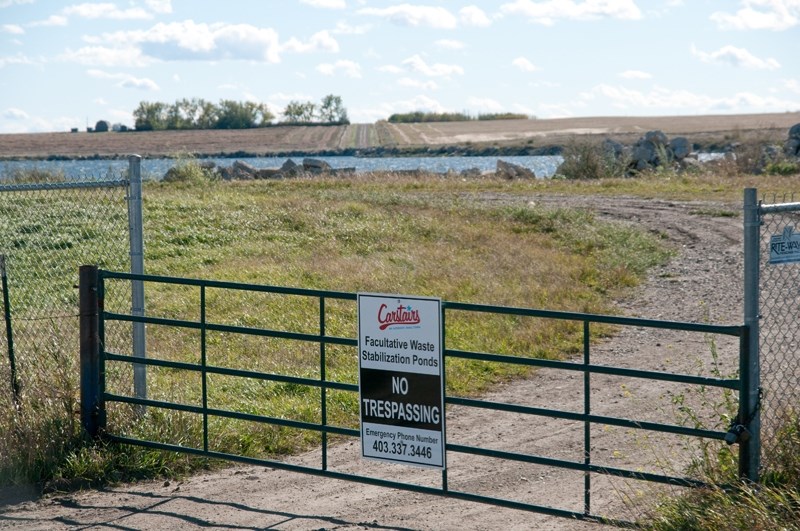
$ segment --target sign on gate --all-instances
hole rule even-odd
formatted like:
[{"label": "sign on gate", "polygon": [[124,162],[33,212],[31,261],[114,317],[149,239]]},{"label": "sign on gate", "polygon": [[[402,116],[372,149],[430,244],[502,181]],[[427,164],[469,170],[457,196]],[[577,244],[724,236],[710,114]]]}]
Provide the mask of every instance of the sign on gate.
[{"label": "sign on gate", "polygon": [[359,377],[362,457],[434,468],[445,468],[445,439],[441,305],[440,299],[392,295],[358,294]]},{"label": "sign on gate", "polygon": [[775,264],[800,262],[800,233],[795,233],[792,226],[787,225],[781,234],[775,234],[770,237],[770,253],[769,264]]}]

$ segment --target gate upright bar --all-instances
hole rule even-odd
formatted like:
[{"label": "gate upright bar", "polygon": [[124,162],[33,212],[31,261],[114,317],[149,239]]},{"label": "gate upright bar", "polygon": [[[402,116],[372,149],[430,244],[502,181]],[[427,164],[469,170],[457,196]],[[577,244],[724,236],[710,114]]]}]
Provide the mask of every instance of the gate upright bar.
[{"label": "gate upright bar", "polygon": [[81,422],[88,435],[92,437],[97,437],[103,424],[105,415],[104,406],[102,399],[100,347],[99,320],[98,267],[85,264],[79,268],[79,302],[80,324],[80,400]]},{"label": "gate upright bar", "polygon": [[757,189],[747,187],[744,191],[744,322],[746,333],[742,340],[743,354],[740,359],[740,377],[742,381],[741,387],[738,423],[746,429],[750,438],[739,437],[739,476],[758,483],[760,462],[760,377],[759,336],[759,275],[760,253],[760,206],[757,199]]}]

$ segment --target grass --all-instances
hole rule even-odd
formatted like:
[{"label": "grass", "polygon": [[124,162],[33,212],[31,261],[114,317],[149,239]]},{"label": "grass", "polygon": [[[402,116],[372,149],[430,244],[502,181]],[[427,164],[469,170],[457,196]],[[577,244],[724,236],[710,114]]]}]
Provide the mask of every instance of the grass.
[{"label": "grass", "polygon": [[[584,210],[542,209],[522,200],[538,193],[610,196],[622,194],[673,200],[700,199],[739,203],[743,187],[757,186],[762,193],[782,193],[795,187],[795,178],[775,174],[765,178],[739,174],[732,170],[684,175],[665,172],[637,177],[550,181],[448,180],[437,176],[415,177],[387,175],[329,179],[225,183],[193,178],[174,183],[149,183],[145,189],[146,268],[149,273],[349,291],[397,292],[439,296],[451,300],[602,313],[609,311],[611,300],[640,280],[645,270],[670,256],[658,237],[625,226],[602,223]],[[57,348],[59,334],[53,334],[54,348],[41,351],[35,373],[25,373],[28,392],[19,411],[6,401],[0,407],[0,454],[0,484],[35,483],[60,490],[144,477],[174,477],[213,463],[181,455],[130,446],[90,445],[82,438],[77,421],[76,361]],[[647,523],[655,529],[727,529],[723,517],[756,528],[792,527],[798,501],[796,416],[788,416],[786,437],[770,442],[773,454],[783,456],[769,469],[764,487],[697,491],[662,505]],[[448,322],[448,346],[562,359],[580,351],[580,331],[569,325],[499,317],[484,322],[461,316]],[[318,421],[318,394],[293,385],[217,376],[210,381],[209,396],[212,406],[291,419]],[[236,294],[212,289],[208,295],[209,319],[229,324],[312,331],[318,319],[312,304],[297,297]],[[284,340],[256,339],[217,333],[209,335],[209,362],[220,365],[317,377],[316,352]],[[210,444],[214,449],[256,456],[287,454],[318,443],[318,439],[287,428],[267,428],[248,422],[221,420],[211,425]],[[130,409],[120,405],[110,412],[110,425],[116,432],[179,444],[199,445],[203,434],[198,417],[185,413],[148,410],[146,424],[138,422]],[[461,361],[447,365],[448,394],[476,394],[525,373],[516,369]],[[148,313],[162,317],[198,319],[197,291],[147,284]],[[148,375],[150,397],[190,404],[199,403],[199,379],[186,371],[154,369]],[[196,333],[148,327],[148,356],[197,363],[199,338]],[[331,392],[328,396],[329,421],[335,424],[356,427],[357,402],[353,393]],[[356,365],[350,348],[331,347],[328,352],[328,378],[355,383]],[[335,303],[328,310],[329,333],[354,338],[354,304]],[[121,367],[109,367],[109,383],[116,392],[130,392],[130,373]],[[695,216],[738,216],[733,207],[697,207]],[[704,464],[713,479],[729,477],[730,464],[711,460]],[[46,237],[59,240],[58,231]]]},{"label": "grass", "polygon": [[800,415],[795,411],[787,411],[781,427],[775,435],[764,443],[763,455],[771,457],[759,485],[739,481],[736,476],[736,462],[726,457],[730,452],[720,453],[717,459],[706,460],[701,466],[712,484],[711,488],[694,490],[680,496],[663,500],[643,523],[645,528],[658,531],[701,530],[800,530]]},{"label": "grass", "polygon": [[[467,194],[508,189],[507,182],[488,180],[480,184],[443,180],[438,176],[413,178],[387,175],[282,181],[222,182],[189,178],[170,183],[148,183],[143,191],[147,273],[358,292],[391,292],[438,296],[450,300],[599,313],[609,311],[611,298],[636,283],[649,266],[665,261],[671,252],[653,235],[621,225],[602,223],[587,212],[512,204],[493,205],[463,198]],[[209,464],[201,460],[134,447],[86,445],[77,422],[77,362],[55,344],[52,353],[37,352],[38,363],[21,374],[26,388],[20,411],[4,403],[0,415],[0,430],[14,435],[0,441],[0,483],[39,483],[58,489],[143,477],[180,474]],[[458,314],[448,322],[448,344],[454,348],[561,358],[580,351],[581,331],[573,325],[497,316],[487,319]],[[209,406],[316,423],[319,418],[319,392],[289,384],[216,376],[209,378]],[[314,333],[317,323],[316,303],[298,297],[209,290],[206,300],[209,321]],[[290,341],[209,333],[207,357],[215,365],[318,378],[318,348]],[[209,443],[216,450],[255,456],[282,455],[319,443],[318,435],[243,421],[217,420],[210,426]],[[109,412],[109,427],[117,433],[177,444],[201,446],[203,433],[198,415],[149,409],[145,422],[137,422],[131,408],[114,403]],[[524,375],[524,369],[455,359],[447,368],[448,392],[467,395],[483,392],[497,383]],[[148,394],[150,398],[199,405],[201,381],[195,372],[151,367],[148,371]],[[195,363],[199,360],[199,336],[196,332],[148,325],[148,357]],[[195,320],[199,317],[197,289],[146,284],[148,315]],[[328,350],[328,378],[356,383],[357,364],[351,348],[331,346]],[[351,393],[331,392],[327,403],[330,423],[357,427],[357,397]],[[355,303],[331,303],[326,314],[329,334],[355,338]],[[112,392],[131,394],[131,369],[109,363],[107,379]],[[106,308],[126,312],[124,295],[130,287],[118,282],[108,287]],[[124,326],[111,325],[108,331],[109,350],[125,353],[130,347]],[[38,396],[33,390],[50,380],[52,392]],[[51,229],[46,237],[57,240],[64,236]],[[24,216],[24,209],[8,209],[9,215]]]}]

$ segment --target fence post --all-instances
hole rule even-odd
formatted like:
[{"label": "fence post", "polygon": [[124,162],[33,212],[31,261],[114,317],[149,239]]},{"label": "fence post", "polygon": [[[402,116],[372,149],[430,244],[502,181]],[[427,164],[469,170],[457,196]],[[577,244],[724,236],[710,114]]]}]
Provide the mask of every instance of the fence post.
[{"label": "fence post", "polygon": [[15,355],[13,339],[13,331],[8,284],[6,265],[6,255],[0,255],[0,274],[2,277],[2,289],[4,316],[6,325],[6,330],[8,354],[13,401],[16,406],[19,406],[20,400],[20,389],[16,369]]},{"label": "fence post", "polygon": [[760,209],[755,188],[745,188],[744,193],[744,323],[747,329],[747,345],[740,361],[740,375],[742,382],[742,389],[740,394],[739,417],[738,422],[746,428],[750,438],[740,441],[739,450],[739,473],[741,478],[745,478],[753,482],[758,482],[759,476],[761,444],[760,439],[760,409],[759,294],[760,244]]},{"label": "fence post", "polygon": [[81,422],[88,435],[92,437],[97,437],[104,423],[103,406],[100,385],[100,355],[99,322],[98,271],[97,266],[85,265],[79,267],[79,303],[80,325],[80,378]]},{"label": "fence post", "polygon": [[[132,154],[129,158],[129,186],[128,203],[130,246],[131,274],[144,274],[143,241],[142,189],[141,166],[141,156]],[[144,288],[142,281],[135,280],[131,282],[132,296],[131,315],[136,316],[144,316],[145,311]],[[145,358],[145,324],[140,322],[134,322],[132,326],[133,342],[133,357],[140,358]],[[134,393],[137,398],[145,399],[147,394],[146,375],[146,366],[142,364],[134,364]]]}]

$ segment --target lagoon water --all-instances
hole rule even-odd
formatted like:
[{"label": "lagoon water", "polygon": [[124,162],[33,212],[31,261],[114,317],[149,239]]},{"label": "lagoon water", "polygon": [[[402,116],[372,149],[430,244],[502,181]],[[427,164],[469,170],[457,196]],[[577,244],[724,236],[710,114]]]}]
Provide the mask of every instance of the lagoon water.
[{"label": "lagoon water", "polygon": [[[551,177],[563,159],[559,156],[500,156],[400,157],[384,157],[320,156],[312,158],[323,160],[335,168],[355,168],[356,172],[420,170],[442,173],[476,168],[482,172],[495,171],[498,158],[508,162],[530,168],[540,178]],[[38,161],[22,160],[0,161],[0,181],[18,170],[36,169],[43,171],[52,171],[63,172],[66,177],[71,179],[106,178],[118,178],[128,168],[128,160],[90,160]],[[288,159],[285,157],[245,157],[241,158],[198,158],[198,162],[211,161],[221,166],[231,166],[237,159],[258,168],[278,168]],[[157,159],[143,159],[141,168],[143,179],[160,180],[169,168],[177,163],[174,159],[155,158]],[[293,157],[294,162],[301,164],[302,157]]]}]

